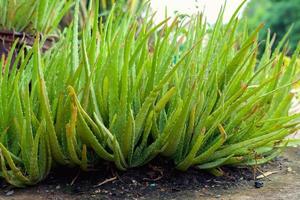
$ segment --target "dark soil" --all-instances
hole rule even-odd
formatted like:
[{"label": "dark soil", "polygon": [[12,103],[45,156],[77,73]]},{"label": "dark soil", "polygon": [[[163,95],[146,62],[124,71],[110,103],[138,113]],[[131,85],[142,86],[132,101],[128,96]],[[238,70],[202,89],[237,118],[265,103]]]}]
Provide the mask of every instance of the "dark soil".
[{"label": "dark soil", "polygon": [[[0,198],[11,199],[195,199],[208,198],[237,199],[235,198],[224,198],[227,196],[234,195],[241,188],[248,190],[258,191],[265,187],[267,187],[271,179],[267,177],[255,184],[254,179],[253,168],[221,168],[224,172],[224,176],[220,177],[216,177],[204,171],[200,171],[195,169],[191,169],[186,172],[177,171],[172,165],[162,159],[158,159],[144,167],[129,170],[125,172],[117,171],[112,164],[105,164],[106,166],[97,171],[85,173],[77,169],[65,169],[51,173],[47,180],[34,187],[23,189],[15,189],[2,182],[2,189],[0,189]],[[258,170],[256,175],[260,175],[260,171],[267,172],[276,171],[277,176],[281,175],[281,179],[286,175],[291,163],[285,155],[284,157],[280,157],[268,164],[261,166]],[[299,149],[293,151],[293,156],[299,157],[300,153]],[[255,185],[263,183],[260,189],[255,188]]]}]

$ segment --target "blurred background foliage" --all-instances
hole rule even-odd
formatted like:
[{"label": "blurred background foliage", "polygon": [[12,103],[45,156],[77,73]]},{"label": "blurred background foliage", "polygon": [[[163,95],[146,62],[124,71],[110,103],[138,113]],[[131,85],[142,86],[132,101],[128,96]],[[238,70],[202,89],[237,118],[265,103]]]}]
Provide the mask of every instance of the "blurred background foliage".
[{"label": "blurred background foliage", "polygon": [[[117,3],[120,5],[126,6],[126,8],[132,12],[135,12],[139,5],[140,6],[142,2],[142,0],[99,0],[100,6],[100,12],[102,15],[108,12],[116,2]],[[86,5],[90,5],[91,0],[83,0],[83,3],[84,1]]]},{"label": "blurred background foliage", "polygon": [[289,36],[290,46],[290,54],[296,49],[297,44],[300,40],[300,0],[251,0],[246,6],[243,17],[247,18],[250,30],[256,27],[263,22],[264,26],[264,31],[261,32],[260,38],[266,38],[267,33],[269,28],[272,34],[276,34],[276,42],[277,44],[293,24],[293,27]]}]

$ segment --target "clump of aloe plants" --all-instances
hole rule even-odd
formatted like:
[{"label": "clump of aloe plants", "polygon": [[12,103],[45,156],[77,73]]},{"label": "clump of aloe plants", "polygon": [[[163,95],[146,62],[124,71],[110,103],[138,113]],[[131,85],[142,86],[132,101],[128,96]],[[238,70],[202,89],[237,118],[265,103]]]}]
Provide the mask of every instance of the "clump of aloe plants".
[{"label": "clump of aloe plants", "polygon": [[62,18],[66,13],[75,1],[69,0],[28,0],[0,0],[0,11],[1,15],[0,24],[0,30],[4,31],[8,31],[25,32],[29,34],[33,34],[40,33],[46,34],[53,33],[53,31],[57,31],[57,28]]},{"label": "clump of aloe plants", "polygon": [[[224,8],[220,13],[216,24],[210,29],[201,15],[194,16],[184,21],[167,19],[159,24],[155,23],[150,12],[145,11],[142,24],[139,16],[113,10],[104,24],[100,23],[97,15],[99,6],[96,0],[93,20],[89,20],[82,30],[78,31],[78,17],[59,42],[56,47],[45,54],[41,54],[38,40],[26,56],[19,54],[18,58],[22,64],[18,70],[16,66],[9,72],[9,60],[0,64],[6,70],[0,77],[0,142],[1,176],[14,185],[21,187],[34,184],[45,178],[53,166],[65,165],[71,167],[78,166],[85,170],[96,168],[105,161],[113,162],[121,170],[144,165],[159,155],[173,161],[176,168],[183,170],[193,167],[220,174],[222,165],[255,165],[265,163],[278,155],[290,142],[284,138],[298,130],[300,114],[288,114],[293,96],[290,91],[296,81],[296,59],[299,55],[300,45],[287,65],[283,65],[287,47],[286,38],[272,51],[273,39],[269,36],[266,40],[266,49],[261,59],[257,58],[258,44],[257,37],[261,26],[249,33],[246,29],[240,32],[240,25],[236,12],[228,23],[223,25]],[[74,15],[79,14],[79,6],[77,2]]]}]

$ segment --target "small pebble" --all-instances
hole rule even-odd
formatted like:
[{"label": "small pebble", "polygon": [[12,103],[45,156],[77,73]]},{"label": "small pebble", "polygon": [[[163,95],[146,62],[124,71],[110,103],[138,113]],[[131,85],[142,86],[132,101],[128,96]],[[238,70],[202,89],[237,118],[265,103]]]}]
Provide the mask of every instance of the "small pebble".
[{"label": "small pebble", "polygon": [[155,183],[151,183],[150,186],[151,187],[155,187],[157,185]]},{"label": "small pebble", "polygon": [[132,183],[136,186],[137,185],[137,181],[136,180],[132,180]]},{"label": "small pebble", "polygon": [[264,186],[264,183],[260,180],[256,180],[254,186],[255,184],[255,188],[260,188]]},{"label": "small pebble", "polygon": [[94,193],[97,194],[101,193],[101,191],[102,190],[98,189],[97,190],[96,189]]},{"label": "small pebble", "polygon": [[9,190],[6,194],[6,196],[10,196],[14,194],[14,191],[12,189],[10,192]]}]

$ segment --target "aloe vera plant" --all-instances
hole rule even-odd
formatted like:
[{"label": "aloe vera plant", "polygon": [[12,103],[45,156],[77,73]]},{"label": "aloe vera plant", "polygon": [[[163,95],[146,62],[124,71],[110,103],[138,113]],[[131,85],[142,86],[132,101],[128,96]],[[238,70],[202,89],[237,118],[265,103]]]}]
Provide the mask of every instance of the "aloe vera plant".
[{"label": "aloe vera plant", "polygon": [[[260,27],[250,33],[246,30],[240,31],[236,12],[228,24],[223,25],[224,8],[222,9],[216,23],[211,30],[201,15],[194,16],[185,21],[167,19],[156,25],[149,11],[145,12],[142,25],[138,16],[113,10],[104,24],[98,22],[98,15],[91,15],[94,19],[88,20],[82,30],[78,30],[78,17],[59,42],[56,47],[45,54],[41,55],[38,40],[27,56],[19,54],[18,59],[23,63],[19,70],[14,66],[13,71],[8,73],[9,59],[1,60],[4,71],[0,78],[0,140],[1,175],[10,183],[17,186],[24,186],[34,184],[46,177],[53,163],[70,166],[79,166],[84,170],[97,167],[104,160],[113,162],[121,170],[144,165],[157,156],[163,156],[173,161],[177,169],[184,170],[194,167],[220,175],[222,165],[254,165],[264,163],[278,155],[289,144],[286,136],[295,132],[298,128],[300,113],[290,114],[289,110],[293,96],[290,90],[296,81],[296,60],[299,55],[300,44],[287,66],[283,64],[287,45],[286,38],[278,45],[275,51],[271,51],[274,40],[268,36],[265,52],[261,59],[257,58],[258,43],[257,38]],[[95,1],[94,13],[98,13],[99,1]],[[75,17],[79,12],[79,3],[75,7]]]},{"label": "aloe vera plant", "polygon": [[[41,56],[38,40],[33,47],[25,56],[22,50],[18,55],[12,70],[9,69],[13,51],[11,51],[8,58],[1,61],[1,65],[4,69],[4,73],[1,73],[0,82],[0,106],[1,120],[0,124],[1,136],[0,147],[1,169],[1,176],[5,178],[10,184],[21,187],[35,184],[47,177],[47,176],[54,164],[73,166],[76,164],[87,170],[87,154],[86,145],[82,145],[82,152],[80,156],[80,161],[76,160],[72,162],[72,157],[74,149],[78,150],[79,144],[75,146],[67,146],[74,140],[73,133],[74,123],[72,123],[75,108],[71,106],[67,98],[63,98],[66,93],[66,84],[69,68],[61,68],[60,71],[54,71],[56,67],[60,67],[62,56],[67,56],[71,52],[58,53],[50,52],[46,55]],[[59,44],[60,48],[67,47],[65,43]],[[50,75],[49,79],[45,80],[44,73]],[[17,70],[17,63],[21,62],[21,66]],[[47,68],[45,73],[43,67]],[[54,84],[62,84],[56,85],[53,89]],[[62,106],[68,106],[63,109]]]},{"label": "aloe vera plant", "polygon": [[[94,28],[91,36],[87,30],[82,41],[82,64],[77,70],[83,72],[85,77],[82,88],[69,87],[72,102],[77,106],[79,121],[89,129],[90,138],[83,136],[100,157],[107,159],[103,149],[106,145],[113,153],[113,160],[120,169],[124,169],[143,165],[159,154],[173,159],[178,169],[185,170],[192,166],[196,166],[201,169],[211,169],[214,173],[217,167],[228,164],[248,165],[266,162],[278,155],[286,144],[285,137],[298,129],[299,114],[289,115],[288,112],[293,95],[289,92],[295,80],[295,64],[299,51],[299,47],[288,66],[283,68],[286,40],[282,41],[275,51],[271,52],[272,40],[268,37],[265,54],[261,60],[257,60],[257,35],[261,27],[259,27],[250,34],[238,31],[239,22],[237,18],[237,11],[227,25],[221,25],[224,11],[222,9],[216,24],[209,35],[206,24],[201,16],[193,17],[186,27],[176,19],[170,26],[165,22],[154,26],[151,16],[139,27],[136,19],[129,16],[116,17],[112,14],[105,25],[98,30]],[[101,146],[103,139],[107,143]],[[209,37],[206,44],[204,37]],[[180,43],[180,39],[186,41]]]},{"label": "aloe vera plant", "polygon": [[[20,50],[14,62],[12,60],[14,51],[19,41],[15,42],[7,58],[2,57],[0,65],[4,72],[0,74],[0,115],[1,113],[0,128],[1,139],[0,143],[1,175],[7,182],[18,187],[23,187],[35,184],[47,177],[55,162],[55,165],[80,166],[83,170],[87,170],[88,166],[87,160],[88,156],[86,145],[80,143],[74,135],[74,118],[76,118],[76,108],[70,103],[70,99],[66,98],[67,94],[67,83],[74,85],[72,80],[69,80],[71,74],[71,67],[61,68],[61,65],[71,66],[71,59],[62,59],[67,57],[74,51],[58,51],[54,48],[45,54],[41,54],[40,41],[36,40],[33,48],[28,50],[24,55],[24,45]],[[73,44],[69,42],[77,35],[72,33],[79,28],[74,22],[74,28],[69,31],[66,37],[61,39],[57,45],[57,49],[70,49]],[[75,7],[75,12],[78,17],[79,11],[79,4],[77,3]],[[77,152],[81,152],[79,156],[75,155]],[[44,74],[47,74],[46,79]],[[72,146],[74,142],[76,145]]]},{"label": "aloe vera plant", "polygon": [[[33,59],[31,59],[32,51],[25,56],[24,51],[20,51],[20,53],[17,57],[11,73],[9,72],[10,64],[12,60],[12,54],[17,43],[16,41],[12,50],[6,60],[2,58],[1,65],[4,69],[4,73],[0,73],[0,111],[1,118],[0,122],[1,138],[0,146],[1,172],[1,176],[5,178],[10,184],[20,187],[37,183],[45,178],[50,171],[52,164],[52,155],[50,149],[49,136],[47,132],[47,126],[45,117],[41,115],[39,117],[35,103],[37,100],[33,93],[30,93],[28,86],[31,80],[30,67],[31,65],[37,66],[38,54],[35,54]],[[18,62],[22,63],[17,72],[17,64]]]}]

